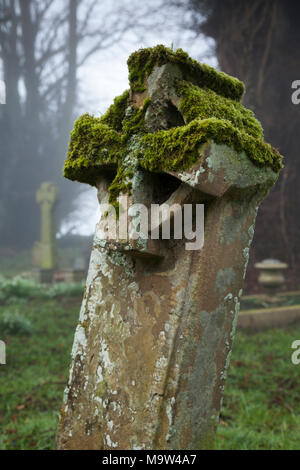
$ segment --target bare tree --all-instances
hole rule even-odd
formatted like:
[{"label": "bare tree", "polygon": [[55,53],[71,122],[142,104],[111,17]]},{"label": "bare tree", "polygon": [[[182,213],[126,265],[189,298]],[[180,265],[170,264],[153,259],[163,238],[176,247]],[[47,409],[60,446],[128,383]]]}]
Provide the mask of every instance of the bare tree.
[{"label": "bare tree", "polygon": [[7,104],[0,108],[1,171],[0,176],[0,238],[2,244],[26,246],[31,244],[38,235],[38,208],[35,202],[35,192],[41,181],[46,179],[56,181],[60,186],[62,195],[61,214],[66,214],[74,197],[73,187],[62,181],[61,172],[69,135],[74,117],[74,110],[78,101],[78,71],[92,55],[113,45],[136,23],[135,5],[127,1],[67,0],[0,0],[0,62],[6,87]]}]

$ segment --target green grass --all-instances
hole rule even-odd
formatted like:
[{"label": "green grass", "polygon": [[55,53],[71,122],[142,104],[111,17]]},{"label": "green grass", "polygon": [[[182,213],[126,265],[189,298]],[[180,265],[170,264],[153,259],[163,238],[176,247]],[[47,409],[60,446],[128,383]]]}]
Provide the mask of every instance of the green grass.
[{"label": "green grass", "polygon": [[74,332],[78,317],[81,298],[76,297],[30,300],[25,303],[13,305],[1,305],[0,310],[0,318],[8,311],[13,315],[15,311],[31,323],[33,330],[31,335],[3,334],[0,330],[0,338],[6,342],[6,358],[7,364],[0,366],[0,449],[54,449],[55,436],[59,413],[62,402],[63,392],[67,379],[71,348]]},{"label": "green grass", "polygon": [[7,253],[0,252],[0,270],[1,274],[5,274],[7,276],[13,276],[23,271],[27,271],[32,269],[32,254],[30,250],[26,250],[17,253],[9,250]]},{"label": "green grass", "polygon": [[[0,307],[0,329],[2,319],[8,316],[11,324],[18,327],[0,331],[0,339],[5,340],[7,351],[7,364],[0,367],[0,449],[53,449],[64,387],[67,380],[71,348],[81,300],[80,291],[70,291],[62,285],[59,289],[66,294],[48,296],[37,289],[38,298],[32,298],[32,291],[29,284],[21,284],[18,289],[19,297],[2,299]],[[300,380],[300,366],[293,365],[291,361],[291,344],[296,339],[300,339],[300,324],[287,329],[274,330],[252,335],[238,332],[235,341],[231,364],[226,385],[225,394],[216,443],[216,449],[300,449],[300,404],[299,400]],[[30,331],[25,327],[31,325]]]},{"label": "green grass", "polygon": [[[77,258],[87,258],[91,249],[93,237],[91,236],[67,235],[57,240],[57,244],[59,267],[61,269],[69,269],[74,267],[74,262]],[[18,250],[6,249],[0,246],[0,273],[8,277],[12,277],[24,272],[30,272],[32,269],[32,250],[28,249]]]},{"label": "green grass", "polygon": [[279,449],[300,449],[300,403],[299,399],[300,381],[300,366],[293,365],[291,361],[292,350],[291,345],[293,341],[300,338],[300,324],[286,329],[271,330],[253,335],[238,332],[235,342],[232,357],[225,393],[216,444],[216,449],[252,450],[267,449],[272,450]]},{"label": "green grass", "polygon": [[26,303],[27,300],[32,299],[47,299],[74,296],[82,296],[84,287],[84,284],[80,282],[67,283],[63,282],[57,283],[51,285],[41,284],[37,283],[34,279],[25,279],[17,276],[11,279],[4,278],[0,276],[0,304],[9,304],[13,305]]}]

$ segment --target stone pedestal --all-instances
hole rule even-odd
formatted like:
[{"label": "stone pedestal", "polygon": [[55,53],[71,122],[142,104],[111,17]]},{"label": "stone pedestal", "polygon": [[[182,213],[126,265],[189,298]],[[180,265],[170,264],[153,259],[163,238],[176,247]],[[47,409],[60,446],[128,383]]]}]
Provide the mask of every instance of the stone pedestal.
[{"label": "stone pedestal", "polygon": [[63,270],[55,271],[53,278],[54,282],[68,282],[66,283],[83,282],[86,278],[86,270],[80,269],[67,269]]},{"label": "stone pedestal", "polygon": [[54,269],[44,269],[34,268],[32,272],[33,276],[36,281],[37,282],[43,284],[49,284],[53,282],[54,272],[55,272]]},{"label": "stone pedestal", "polygon": [[283,272],[288,268],[287,264],[274,259],[267,259],[259,263],[256,263],[255,266],[260,272],[258,279],[259,284],[263,286],[266,291],[266,300],[273,302],[278,302],[277,294],[279,290],[284,284],[285,280]]}]

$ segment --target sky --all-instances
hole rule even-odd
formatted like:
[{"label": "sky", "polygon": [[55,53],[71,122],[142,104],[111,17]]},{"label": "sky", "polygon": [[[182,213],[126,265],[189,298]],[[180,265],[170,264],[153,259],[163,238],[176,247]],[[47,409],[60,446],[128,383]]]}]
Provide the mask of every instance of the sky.
[{"label": "sky", "polygon": [[[151,47],[159,44],[163,44],[169,47],[172,45],[174,50],[180,47],[189,53],[191,57],[217,67],[217,61],[211,54],[212,43],[201,38],[194,39],[190,32],[179,33],[178,29],[171,29],[167,28],[160,32],[156,31],[149,32],[141,39],[129,34],[125,37],[121,44],[116,44],[108,50],[104,50],[97,53],[80,69],[79,77],[80,108],[77,115],[87,112],[96,116],[101,116],[113,101],[114,97],[119,95],[124,91],[129,88],[128,79],[127,59],[131,53],[140,48]],[[78,208],[63,222],[60,228],[59,236],[65,235],[73,226],[72,233],[87,235],[94,233],[95,226],[100,217],[96,189],[84,186],[84,191],[78,198],[76,204]]]}]

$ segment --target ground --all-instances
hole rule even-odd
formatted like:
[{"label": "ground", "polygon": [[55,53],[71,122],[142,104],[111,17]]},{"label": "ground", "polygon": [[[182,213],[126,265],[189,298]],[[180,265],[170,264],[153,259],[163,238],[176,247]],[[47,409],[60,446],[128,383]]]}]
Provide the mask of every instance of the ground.
[{"label": "ground", "polygon": [[[55,436],[65,383],[67,379],[71,347],[81,301],[81,292],[79,286],[72,289],[62,286],[46,295],[44,291],[33,292],[28,285],[14,290],[20,293],[13,298],[5,299],[5,293],[0,302],[0,337],[7,343],[7,365],[0,367],[0,424],[1,428],[0,449],[53,449],[55,444]],[[237,331],[216,443],[216,449],[300,449],[300,405],[298,399],[298,392],[300,385],[300,366],[293,365],[291,361],[291,344],[296,339],[300,339],[300,323],[287,329],[271,330],[253,335]]]},{"label": "ground", "polygon": [[298,392],[300,384],[300,366],[293,365],[291,361],[292,350],[291,345],[293,341],[300,338],[300,324],[284,329],[270,330],[252,335],[238,332],[236,336],[228,379],[226,384],[224,401],[217,436],[216,449],[225,449],[254,450],[259,449],[300,449],[300,406],[298,396]]},{"label": "ground", "polygon": [[32,330],[30,335],[21,330],[18,334],[4,334],[0,332],[1,339],[6,341],[7,361],[6,366],[0,366],[0,424],[1,428],[0,443],[0,449],[53,449],[55,444],[55,436],[64,389],[67,379],[70,356],[70,350],[77,321],[81,298],[77,297],[35,300],[0,307],[0,321],[5,313],[17,311],[22,312],[22,317],[29,319]]}]

